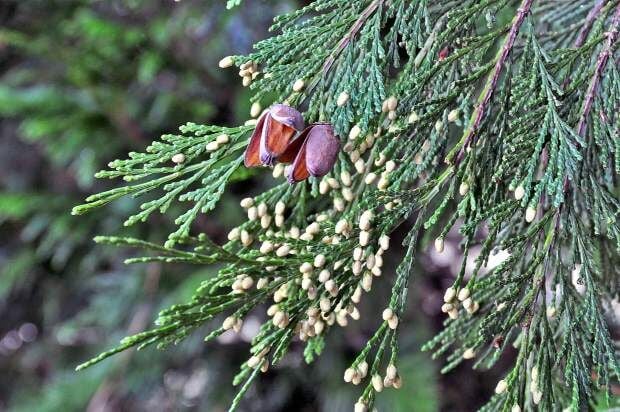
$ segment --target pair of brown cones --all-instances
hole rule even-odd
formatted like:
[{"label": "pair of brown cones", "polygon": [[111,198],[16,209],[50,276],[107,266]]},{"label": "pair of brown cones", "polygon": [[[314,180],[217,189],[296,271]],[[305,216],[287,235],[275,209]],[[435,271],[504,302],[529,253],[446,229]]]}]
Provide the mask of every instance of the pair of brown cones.
[{"label": "pair of brown cones", "polygon": [[251,137],[244,156],[244,163],[246,167],[265,166],[272,166],[277,162],[290,165],[286,167],[285,174],[290,184],[306,180],[309,176],[320,177],[326,175],[335,164],[340,147],[340,143],[334,132],[332,125],[328,123],[314,123],[304,129],[304,121],[300,112],[289,106],[282,104],[275,104],[259,118],[255,129]]}]

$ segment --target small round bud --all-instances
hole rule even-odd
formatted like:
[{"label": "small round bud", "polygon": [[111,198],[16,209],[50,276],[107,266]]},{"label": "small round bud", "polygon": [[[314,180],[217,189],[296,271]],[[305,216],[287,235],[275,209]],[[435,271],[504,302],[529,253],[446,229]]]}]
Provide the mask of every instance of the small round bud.
[{"label": "small round bud", "polygon": [[315,265],[313,266],[319,268],[324,266],[326,261],[326,257],[322,254],[318,254],[320,255],[315,256],[313,264]]},{"label": "small round bud", "polygon": [[292,87],[294,92],[300,92],[305,87],[305,83],[303,79],[299,79],[294,82],[293,87]]},{"label": "small round bud", "polygon": [[454,109],[450,111],[448,115],[448,121],[450,122],[454,122],[458,119],[459,115],[459,111],[458,109]]},{"label": "small round bud", "polygon": [[254,200],[253,199],[248,197],[241,200],[240,205],[242,208],[247,209],[253,206],[254,202]]},{"label": "small round bud", "polygon": [[443,300],[444,302],[449,303],[453,301],[456,296],[456,289],[453,288],[455,287],[450,286],[446,291],[443,296]]},{"label": "small round bud", "polygon": [[240,229],[236,227],[235,226],[228,234],[228,240],[230,241],[234,241],[239,239],[240,235]]},{"label": "small round bud", "polygon": [[388,327],[393,330],[395,330],[398,326],[399,320],[397,316],[395,314],[394,316],[387,320],[388,324]]},{"label": "small round bud", "polygon": [[385,170],[388,174],[389,173],[396,169],[396,163],[392,160],[390,160],[385,163]]},{"label": "small round bud", "polygon": [[218,64],[220,68],[226,68],[230,67],[234,64],[234,60],[232,56],[226,56],[220,60]]},{"label": "small round bud", "polygon": [[508,386],[507,382],[503,379],[497,383],[497,384],[495,388],[495,393],[497,394],[501,394],[505,392]]},{"label": "small round bud", "polygon": [[459,290],[458,295],[458,300],[460,301],[464,301],[470,297],[470,292],[469,288],[466,287]]},{"label": "small round bud", "polygon": [[217,136],[215,141],[219,144],[221,145],[226,144],[230,141],[229,136],[226,134],[221,134]]},{"label": "small round bud", "polygon": [[382,318],[385,322],[394,316],[394,313],[392,309],[390,308],[386,308],[382,313]]},{"label": "small round bud", "polygon": [[408,123],[411,124],[412,124],[418,121],[419,119],[419,117],[416,112],[412,112],[409,116],[408,119]]},{"label": "small round bud", "polygon": [[250,112],[250,116],[253,117],[257,117],[261,112],[262,108],[260,103],[258,102],[254,102],[251,106]]},{"label": "small round bud", "polygon": [[521,408],[518,404],[514,404],[511,409],[511,412],[521,412]]},{"label": "small round bud", "polygon": [[349,135],[349,139],[352,140],[356,140],[359,136],[361,133],[361,128],[356,123],[350,130]]},{"label": "small round bud", "polygon": [[469,348],[467,349],[466,349],[462,356],[464,360],[465,359],[470,359],[474,358],[476,354],[473,348]]},{"label": "small round bud", "polygon": [[186,159],[185,155],[182,153],[177,153],[171,157],[172,162],[178,164],[184,163]]},{"label": "small round bud", "polygon": [[366,231],[370,229],[371,227],[371,220],[373,219],[374,215],[372,211],[370,210],[366,210],[360,215],[359,222],[359,228]]},{"label": "small round bud", "polygon": [[531,206],[526,209],[525,218],[526,222],[531,223],[535,219],[537,212],[537,210]]},{"label": "small round bud", "polygon": [[459,193],[461,196],[465,196],[469,191],[469,187],[468,183],[464,182],[462,182],[459,187]]},{"label": "small round bud", "polygon": [[367,231],[363,230],[360,232],[359,239],[359,244],[363,247],[364,247],[368,245],[370,241],[370,233]]},{"label": "small round bud", "polygon": [[386,377],[393,380],[397,375],[397,369],[394,364],[390,364],[387,366],[386,373]]},{"label": "small round bud", "polygon": [[284,202],[280,201],[278,201],[275,206],[275,214],[280,215],[284,214],[286,206]]},{"label": "small round bud", "polygon": [[331,274],[330,273],[328,270],[324,269],[319,273],[318,278],[319,282],[323,283],[330,279]]},{"label": "small round bud", "polygon": [[312,268],[312,264],[308,262],[305,262],[300,265],[299,270],[302,273],[308,273],[312,272],[313,266]]},{"label": "small round bud", "polygon": [[205,148],[207,152],[211,152],[210,153],[218,150],[219,148],[219,143],[215,140],[208,143]]},{"label": "small round bud", "polygon": [[348,93],[345,91],[344,91],[340,93],[337,99],[337,106],[340,107],[344,106],[348,101],[350,97]]},{"label": "small round bud", "polygon": [[523,186],[521,185],[520,185],[515,189],[514,193],[514,197],[516,200],[520,200],[524,197],[525,193],[525,190]]},{"label": "small round bud", "polygon": [[380,375],[377,374],[373,375],[373,376],[371,381],[374,389],[376,392],[380,392],[384,389],[383,380]]},{"label": "small round bud", "polygon": [[367,185],[371,185],[377,178],[377,176],[376,174],[371,172],[367,174],[364,180]]},{"label": "small round bud", "polygon": [[434,244],[435,249],[438,253],[442,253],[444,250],[444,239],[440,237],[439,237],[435,239]]},{"label": "small round bud", "polygon": [[391,111],[395,111],[397,107],[398,103],[398,101],[396,97],[394,96],[390,96],[386,101],[386,105],[388,110]]}]

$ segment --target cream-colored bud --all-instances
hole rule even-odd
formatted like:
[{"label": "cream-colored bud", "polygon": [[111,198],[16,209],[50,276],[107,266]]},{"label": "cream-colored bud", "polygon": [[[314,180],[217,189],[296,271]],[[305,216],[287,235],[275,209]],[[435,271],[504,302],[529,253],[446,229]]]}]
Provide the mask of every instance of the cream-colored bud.
[{"label": "cream-colored bud", "polygon": [[337,106],[341,107],[345,105],[348,101],[350,97],[348,93],[345,91],[344,91],[340,93],[337,99]]},{"label": "cream-colored bud", "polygon": [[346,208],[344,200],[340,197],[335,197],[333,201],[334,209],[339,212],[343,212],[345,209]]},{"label": "cream-colored bud", "polygon": [[261,278],[257,281],[256,288],[260,290],[267,286],[268,282],[269,282],[267,278]]},{"label": "cream-colored bud", "polygon": [[361,128],[356,123],[350,130],[349,135],[349,139],[352,140],[356,140],[359,136],[361,133]]},{"label": "cream-colored bud", "polygon": [[370,229],[371,227],[371,222],[374,217],[374,213],[370,210],[366,210],[360,215],[359,222],[359,228],[366,231]]},{"label": "cream-colored bud", "polygon": [[272,172],[272,176],[275,178],[278,178],[284,175],[285,166],[283,164],[279,163],[275,165]]},{"label": "cream-colored bud", "polygon": [[448,316],[453,320],[458,319],[459,315],[458,310],[455,308],[452,309],[448,311]]},{"label": "cream-colored bud", "polygon": [[397,117],[397,113],[394,111],[389,111],[387,116],[389,120],[395,120]]},{"label": "cream-colored bud", "polygon": [[273,218],[269,215],[265,215],[261,217],[260,221],[261,227],[264,229],[266,229],[270,226],[272,219]]},{"label": "cream-colored bud", "polygon": [[327,269],[324,269],[319,273],[318,278],[319,282],[323,283],[330,279],[331,274],[330,273]]},{"label": "cream-colored bud", "polygon": [[552,306],[549,306],[546,310],[546,314],[548,318],[552,318],[555,317],[556,313],[556,308]]},{"label": "cream-colored bud", "polygon": [[338,221],[335,226],[335,233],[337,234],[341,234],[348,230],[348,223],[346,220],[342,219]]},{"label": "cream-colored bud", "polygon": [[364,291],[369,292],[372,288],[372,284],[373,278],[371,273],[367,272],[362,276],[362,280],[361,284],[362,288]]},{"label": "cream-colored bud", "polygon": [[382,175],[377,183],[377,188],[380,190],[386,190],[389,185],[389,181],[386,177],[385,175]]},{"label": "cream-colored bud", "polygon": [[319,182],[319,193],[322,194],[327,194],[330,188],[329,185],[325,179]]},{"label": "cream-colored bud", "polygon": [[459,115],[459,110],[457,109],[452,109],[448,114],[448,121],[450,122],[454,122],[458,119]]},{"label": "cream-colored bud", "polygon": [[473,348],[469,348],[465,350],[462,356],[463,356],[463,359],[470,359],[474,358],[476,354]]},{"label": "cream-colored bud", "polygon": [[228,330],[232,329],[236,322],[237,322],[237,318],[233,316],[228,316],[230,317],[225,318],[223,322],[222,327],[224,330]]},{"label": "cream-colored bud", "polygon": [[438,120],[435,124],[435,130],[438,132],[442,130],[443,126],[443,122],[440,120]]},{"label": "cream-colored bud", "polygon": [[374,173],[372,172],[367,174],[364,180],[367,185],[371,185],[377,178],[377,175]]},{"label": "cream-colored bud", "polygon": [[458,300],[460,301],[464,301],[468,298],[470,297],[470,292],[469,288],[466,287],[459,290],[458,295]]},{"label": "cream-colored bud", "polygon": [[324,266],[326,261],[326,257],[322,254],[319,254],[315,256],[313,264],[315,265],[313,266],[319,268]]},{"label": "cream-colored bud", "polygon": [[303,79],[299,79],[295,81],[292,87],[293,91],[295,92],[299,92],[304,89],[305,85],[305,83]]},{"label": "cream-colored bud", "polygon": [[390,308],[386,308],[382,313],[382,318],[385,322],[394,316],[394,313],[392,309]]},{"label": "cream-colored bud", "polygon": [[385,250],[389,249],[390,239],[390,237],[386,235],[382,235],[379,239],[379,245],[381,249],[385,251]]},{"label": "cream-colored bud", "polygon": [[289,245],[285,244],[281,246],[276,250],[276,256],[281,257],[283,257],[289,254],[290,250],[291,250]]},{"label": "cream-colored bud", "polygon": [[446,291],[443,296],[443,301],[447,303],[449,303],[453,301],[456,296],[456,289],[453,288],[455,287],[450,286]]},{"label": "cream-colored bud", "polygon": [[376,392],[380,392],[384,389],[383,380],[380,375],[376,374],[372,376],[372,383],[373,387]]},{"label": "cream-colored bud", "polygon": [[363,249],[360,247],[356,247],[353,251],[353,257],[354,261],[359,261],[362,259],[363,255]]},{"label": "cream-colored bud", "polygon": [[412,124],[418,121],[419,119],[419,117],[416,112],[412,112],[409,116],[408,119],[408,123],[411,124]]},{"label": "cream-colored bud", "polygon": [[515,189],[514,194],[514,198],[517,200],[521,200],[525,195],[525,190],[523,186],[521,185],[520,185]]},{"label": "cream-colored bud", "polygon": [[358,401],[354,406],[354,412],[368,412],[368,406],[364,403],[360,401]]},{"label": "cream-colored bud", "polygon": [[253,206],[247,209],[247,216],[249,221],[253,221],[257,220],[258,216],[258,211],[256,207]]},{"label": "cream-colored bud", "polygon": [[302,281],[301,286],[303,290],[308,290],[312,285],[312,280],[309,278],[303,278]]},{"label": "cream-colored bud", "polygon": [[228,240],[230,241],[234,241],[239,239],[240,235],[240,229],[236,227],[235,226],[228,234]]},{"label": "cream-colored bud", "polygon": [[178,164],[184,163],[186,159],[185,155],[182,153],[177,153],[171,157],[172,162]]},{"label": "cream-colored bud", "polygon": [[227,144],[229,141],[230,140],[228,135],[226,134],[221,134],[217,136],[215,141],[220,145]]},{"label": "cream-colored bud", "polygon": [[390,160],[385,163],[385,170],[388,174],[389,173],[396,169],[396,163],[392,160]]},{"label": "cream-colored bud", "polygon": [[370,240],[370,234],[368,231],[364,230],[363,229],[360,233],[359,238],[359,244],[363,247],[367,246],[369,244]]},{"label": "cream-colored bud", "polygon": [[313,223],[306,227],[306,233],[313,235],[315,235],[319,233],[320,231],[320,227],[318,223],[314,222]]},{"label": "cream-colored bud", "polygon": [[434,244],[435,249],[438,253],[442,253],[444,250],[444,239],[441,237],[439,237],[435,239]]},{"label": "cream-colored bud", "polygon": [[462,182],[459,187],[459,193],[461,196],[465,196],[469,191],[469,184],[465,182]]},{"label": "cream-colored bud", "polygon": [[396,110],[398,103],[398,101],[396,97],[394,96],[390,96],[386,101],[387,108],[389,111],[393,111]]},{"label": "cream-colored bud", "polygon": [[247,231],[243,230],[241,233],[240,238],[242,244],[246,247],[250,245],[253,241],[253,237]]},{"label": "cream-colored bud", "polygon": [[347,202],[351,202],[353,200],[354,196],[354,194],[351,188],[347,187],[345,188],[343,188],[341,192],[343,197]]},{"label": "cream-colored bud", "polygon": [[307,262],[305,262],[300,265],[299,270],[302,273],[308,273],[312,272],[313,268],[311,263]]},{"label": "cream-colored bud", "polygon": [[322,298],[321,298],[319,302],[319,306],[322,312],[329,312],[329,311],[331,308],[331,303],[329,299],[324,297]]},{"label": "cream-colored bud", "polygon": [[355,170],[356,168],[357,173],[362,174],[364,173],[365,169],[365,164],[364,160],[360,158],[354,164]]},{"label": "cream-colored bud", "polygon": [[258,102],[254,102],[251,106],[250,112],[250,116],[253,117],[257,117],[261,112],[262,108],[260,103]]},{"label": "cream-colored bud", "polygon": [[352,182],[351,180],[351,176],[349,172],[345,170],[340,173],[340,178],[342,183],[346,186],[350,186]]},{"label": "cream-colored bud", "polygon": [[398,372],[396,367],[394,364],[390,364],[387,366],[386,373],[386,377],[393,380],[394,379],[395,379],[398,374]]},{"label": "cream-colored bud", "polygon": [[284,214],[286,206],[284,202],[280,201],[278,201],[275,206],[275,212],[277,215],[281,215]]},{"label": "cream-colored bud", "polygon": [[334,297],[338,295],[339,289],[339,288],[336,282],[332,279],[328,279],[325,283],[325,289]]},{"label": "cream-colored bud", "polygon": [[388,324],[388,327],[393,330],[395,330],[398,326],[399,320],[397,316],[395,314],[394,316],[387,320]]},{"label": "cream-colored bud", "polygon": [[252,80],[252,76],[244,76],[242,80],[242,84],[244,87],[248,87],[251,84]]},{"label": "cream-colored bud", "polygon": [[253,206],[254,202],[254,200],[253,199],[248,197],[241,200],[240,205],[242,208],[247,209]]},{"label": "cream-colored bud", "polygon": [[522,409],[521,408],[518,404],[514,404],[511,409],[511,412],[521,412]]},{"label": "cream-colored bud", "polygon": [[234,64],[234,60],[232,56],[226,56],[220,60],[218,64],[220,68],[226,68],[230,67]]},{"label": "cream-colored bud", "polygon": [[351,267],[351,271],[352,271],[354,275],[359,275],[362,271],[363,270],[362,263],[359,261],[354,261]]},{"label": "cream-colored bud", "polygon": [[503,379],[497,383],[497,384],[495,388],[495,393],[497,394],[501,394],[505,392],[508,386],[507,382]]},{"label": "cream-colored bud", "polygon": [[247,290],[251,288],[254,284],[254,281],[252,277],[248,276],[247,276],[242,279],[241,284],[242,289]]},{"label": "cream-colored bud", "polygon": [[525,218],[526,222],[530,223],[530,222],[534,221],[535,217],[536,217],[537,211],[536,209],[530,206],[531,207],[527,207],[525,215]]}]

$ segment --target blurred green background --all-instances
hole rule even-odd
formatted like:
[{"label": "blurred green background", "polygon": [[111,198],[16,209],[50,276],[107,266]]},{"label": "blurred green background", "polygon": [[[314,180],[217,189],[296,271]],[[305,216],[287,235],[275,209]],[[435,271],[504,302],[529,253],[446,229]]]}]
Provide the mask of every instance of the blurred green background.
[{"label": "blurred green background", "polygon": [[[306,3],[293,1],[245,1],[242,7],[226,11],[225,1],[174,0],[1,0],[0,5],[0,301],[0,410],[29,411],[131,411],[225,410],[233,396],[232,377],[240,363],[247,358],[248,342],[264,314],[256,313],[239,335],[224,335],[217,343],[205,345],[200,334],[169,350],[129,351],[79,373],[72,371],[77,364],[116,344],[123,336],[149,328],[159,309],[188,299],[199,282],[212,274],[212,268],[162,265],[124,266],[128,251],[95,246],[91,239],[97,234],[125,234],[161,242],[173,226],[164,215],[130,231],[121,225],[136,203],[127,198],[88,216],[70,217],[70,209],[90,194],[122,183],[95,180],[92,175],[110,161],[146,147],[149,142],[187,122],[235,125],[247,120],[249,91],[241,86],[235,70],[218,70],[217,63],[223,55],[248,53],[255,41],[265,38],[272,16]],[[479,376],[463,366],[447,378],[438,374],[440,363],[419,352],[420,345],[441,327],[441,294],[449,282],[454,259],[437,260],[422,254],[424,277],[415,276],[399,367],[404,380],[403,390],[384,392],[377,407],[382,411],[474,410],[490,393],[501,371]],[[388,295],[389,281],[375,288],[362,307],[362,320],[330,335],[324,355],[312,365],[304,365],[300,346],[295,346],[279,367],[266,374],[249,392],[241,410],[256,411],[349,411],[361,390],[344,383],[341,376],[357,350],[372,333]],[[198,221],[199,229],[221,242],[229,228],[244,218],[237,202],[250,186],[254,191],[271,184],[270,178],[258,175],[232,186],[215,213]],[[398,255],[387,260],[394,268]]]}]

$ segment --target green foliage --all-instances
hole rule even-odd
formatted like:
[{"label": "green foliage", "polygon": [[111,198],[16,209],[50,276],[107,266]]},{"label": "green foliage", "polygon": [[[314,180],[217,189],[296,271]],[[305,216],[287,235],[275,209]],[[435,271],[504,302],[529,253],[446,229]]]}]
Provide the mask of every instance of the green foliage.
[{"label": "green foliage", "polygon": [[[131,153],[129,159],[112,162],[98,177],[123,177],[129,184],[88,198],[74,213],[83,213],[125,195],[138,196],[155,193],[127,223],[142,221],[156,210],[165,211],[176,199],[189,202],[188,210],[176,218],[177,229],[163,246],[131,238],[105,237],[100,242],[144,248],[149,254],[129,262],[163,261],[221,265],[216,276],[203,281],[190,300],[160,312],[155,328],[123,339],[121,345],[78,367],[84,368],[130,347],[175,345],[206,324],[211,327],[205,341],[241,327],[244,319],[263,303],[275,301],[252,343],[251,354],[233,382],[241,387],[230,408],[234,410],[260,371],[280,362],[293,342],[305,342],[305,358],[310,363],[323,349],[323,335],[360,317],[357,305],[383,271],[383,257],[395,229],[405,227],[404,257],[394,273],[390,299],[376,309],[375,330],[346,371],[344,380],[363,385],[356,409],[371,408],[383,387],[401,387],[399,338],[419,241],[434,237],[437,253],[443,252],[448,234],[457,231],[462,240],[462,267],[445,297],[446,327],[423,348],[445,358],[444,373],[475,357],[473,368],[490,369],[510,346],[519,353],[483,410],[584,410],[620,376],[617,354],[604,315],[604,307],[619,296],[617,263],[620,246],[618,215],[619,78],[616,66],[620,8],[615,2],[574,1],[569,8],[560,3],[504,0],[419,2],[319,0],[275,19],[274,36],[258,43],[253,53],[233,59],[251,83],[254,103],[284,102],[305,110],[305,121],[330,121],[346,143],[333,170],[325,177],[290,186],[284,182],[242,202],[249,219],[229,233],[228,242],[220,246],[191,225],[198,215],[212,210],[238,166],[251,127],[186,126],[179,137],[167,135],[141,153]],[[492,256],[502,250],[508,258],[491,268]],[[227,136],[213,151],[211,143],[223,133]],[[281,164],[274,169],[275,178],[282,176]]]}]

